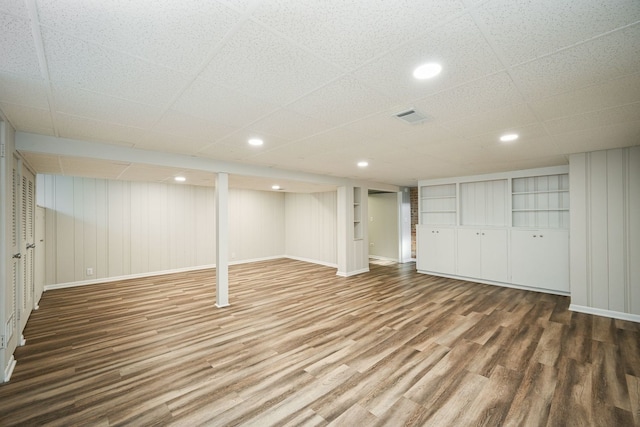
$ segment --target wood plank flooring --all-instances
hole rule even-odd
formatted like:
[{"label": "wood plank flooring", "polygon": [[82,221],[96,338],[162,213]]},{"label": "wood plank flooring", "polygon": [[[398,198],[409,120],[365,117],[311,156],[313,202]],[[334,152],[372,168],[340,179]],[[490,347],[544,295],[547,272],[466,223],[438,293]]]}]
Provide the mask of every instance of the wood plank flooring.
[{"label": "wood plank flooring", "polygon": [[371,272],[349,278],[338,277],[332,268],[285,259],[230,267],[230,308],[215,309],[215,270],[208,270],[46,292],[24,331],[28,343],[16,352],[17,365],[10,383],[0,386],[0,425],[69,425],[284,426],[421,426],[640,426],[640,324],[567,311],[569,298],[416,274],[414,264],[371,265]]}]

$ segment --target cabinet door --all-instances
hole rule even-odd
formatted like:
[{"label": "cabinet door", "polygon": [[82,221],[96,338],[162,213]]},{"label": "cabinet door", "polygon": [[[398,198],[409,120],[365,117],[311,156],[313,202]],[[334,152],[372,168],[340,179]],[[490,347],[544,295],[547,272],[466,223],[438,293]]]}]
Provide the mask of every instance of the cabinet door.
[{"label": "cabinet door", "polygon": [[488,280],[503,282],[508,282],[508,245],[507,230],[499,230],[481,230],[481,237],[482,247],[481,256],[482,278]]},{"label": "cabinet door", "polygon": [[455,254],[454,229],[423,226],[418,226],[417,231],[417,269],[419,270],[443,273],[448,274],[455,274],[455,264],[454,260]]},{"label": "cabinet door", "polygon": [[478,229],[466,229],[460,228],[457,232],[457,274],[461,276],[480,278],[482,275],[481,248],[481,231]]},{"label": "cabinet door", "polygon": [[512,282],[516,284],[565,292],[569,292],[569,249],[568,232],[560,230],[513,230],[511,234],[511,242]]}]

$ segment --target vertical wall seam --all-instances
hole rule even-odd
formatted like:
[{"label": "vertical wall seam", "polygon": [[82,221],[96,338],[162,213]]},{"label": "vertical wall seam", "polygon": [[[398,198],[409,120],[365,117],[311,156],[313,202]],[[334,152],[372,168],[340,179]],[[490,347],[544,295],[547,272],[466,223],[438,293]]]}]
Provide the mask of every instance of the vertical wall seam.
[{"label": "vertical wall seam", "polygon": [[623,187],[622,191],[623,197],[622,204],[623,202],[623,257],[622,261],[623,265],[624,306],[625,313],[631,313],[631,307],[630,260],[630,236],[629,234],[631,230],[630,225],[630,207],[629,205],[631,196],[630,189],[631,185],[630,168],[630,149],[627,148],[622,150],[622,183]]},{"label": "vertical wall seam", "polygon": [[607,309],[611,309],[611,286],[610,279],[611,269],[609,264],[610,254],[609,250],[610,246],[609,241],[610,237],[609,232],[609,195],[609,189],[608,185],[609,177],[609,172],[610,172],[608,167],[609,151],[605,151],[605,160],[604,164],[605,170],[605,180],[604,187],[606,190],[606,199],[607,203],[605,205],[605,223],[607,227],[607,231],[606,235],[605,244],[606,245],[605,250],[607,263],[606,264],[606,277],[607,281],[606,285],[607,291]]},{"label": "vertical wall seam", "polygon": [[589,307],[593,307],[592,282],[592,276],[591,231],[591,212],[590,208],[591,192],[591,154],[587,153],[585,156],[585,179],[586,185],[584,210],[586,218],[585,225],[586,261],[585,266],[586,272],[587,304]]}]

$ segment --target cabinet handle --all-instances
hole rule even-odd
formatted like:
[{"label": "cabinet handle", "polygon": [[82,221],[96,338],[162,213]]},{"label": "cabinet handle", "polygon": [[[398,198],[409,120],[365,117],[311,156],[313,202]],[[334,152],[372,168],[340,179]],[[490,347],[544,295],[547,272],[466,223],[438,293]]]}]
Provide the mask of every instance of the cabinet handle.
[{"label": "cabinet handle", "polygon": [[482,234],[483,235],[485,235],[484,231]]},{"label": "cabinet handle", "polygon": [[15,259],[21,259],[21,254],[19,253],[17,253],[13,255],[12,258]]},{"label": "cabinet handle", "polygon": [[481,233],[477,232],[476,235],[479,235]]},{"label": "cabinet handle", "polygon": [[543,235],[538,236],[541,238],[543,238]]}]

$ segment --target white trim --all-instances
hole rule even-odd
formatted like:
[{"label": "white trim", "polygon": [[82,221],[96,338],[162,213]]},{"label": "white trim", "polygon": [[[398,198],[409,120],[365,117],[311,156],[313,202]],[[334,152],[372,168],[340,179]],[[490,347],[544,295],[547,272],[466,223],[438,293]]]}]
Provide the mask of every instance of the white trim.
[{"label": "white trim", "polygon": [[390,261],[394,262],[399,263],[398,259],[397,258],[393,258],[385,257],[381,256],[369,255],[369,258],[374,259],[386,261]]},{"label": "white trim", "polygon": [[126,275],[90,280],[71,282],[57,284],[47,285],[44,286],[44,291],[82,286],[88,285],[101,284],[116,281],[150,277],[168,274],[193,271],[212,268],[215,268],[215,264],[208,264],[210,265],[205,265],[175,269],[150,272]]},{"label": "white trim", "polygon": [[337,276],[344,277],[349,277],[360,274],[369,272],[370,271],[368,267],[363,269],[347,272],[342,272],[338,271],[336,274]]},{"label": "white trim", "polygon": [[[277,259],[288,258],[284,255],[275,255],[277,256],[272,256],[257,258],[248,259],[244,260],[232,261],[229,262],[229,265],[237,265],[251,263],[265,261],[273,260]],[[215,268],[215,265],[212,266]]]},{"label": "white trim", "polygon": [[[198,266],[142,273],[105,278],[90,280],[63,283],[48,285],[44,286],[44,291],[76,287],[89,285],[102,284],[117,281],[157,276],[185,272],[216,268],[216,264],[207,264]],[[288,256],[280,255],[266,257],[249,259],[230,262],[229,265],[236,265],[257,262],[285,258]],[[310,263],[314,261],[306,261]]]},{"label": "white trim", "polygon": [[420,180],[418,184],[419,187],[430,185],[447,184],[483,181],[487,181],[499,179],[507,179],[524,177],[548,175],[553,175],[569,173],[569,165],[563,165],[559,166],[555,166],[538,168],[522,170],[518,170],[486,174],[434,179],[424,180]]},{"label": "white trim", "polygon": [[9,381],[14,370],[17,362],[14,357],[15,356],[11,355],[9,361],[9,362],[5,368],[4,372],[3,381],[4,383],[9,382]]},{"label": "white trim", "polygon": [[476,278],[472,278],[435,272],[421,270],[417,270],[418,273],[460,280],[497,286],[517,289],[565,296],[570,296],[570,292],[543,288],[540,288],[509,283],[493,281]]},{"label": "white trim", "polygon": [[26,340],[23,334],[21,334],[19,339],[18,346],[22,346],[26,345]]},{"label": "white trim", "polygon": [[300,257],[288,255],[284,255],[284,258],[310,263],[315,264],[321,265],[333,268],[337,268],[337,264],[335,263],[330,263],[322,261],[311,259]]},{"label": "white trim", "polygon": [[615,311],[584,306],[574,304],[570,304],[569,309],[571,311],[579,312],[589,314],[601,316],[640,323],[640,315],[620,312]]}]

